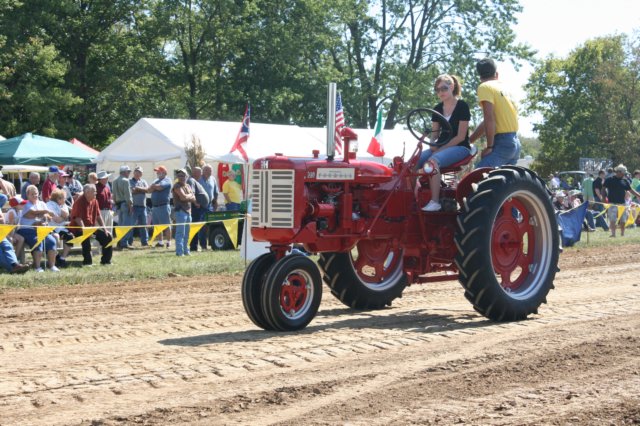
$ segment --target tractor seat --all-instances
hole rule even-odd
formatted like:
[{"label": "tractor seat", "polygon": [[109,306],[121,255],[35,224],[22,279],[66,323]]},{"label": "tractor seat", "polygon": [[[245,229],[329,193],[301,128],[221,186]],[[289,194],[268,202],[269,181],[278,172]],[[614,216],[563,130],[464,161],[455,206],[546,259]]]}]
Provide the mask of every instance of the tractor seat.
[{"label": "tractor seat", "polygon": [[462,167],[470,163],[473,158],[477,155],[478,151],[477,147],[473,144],[470,144],[470,155],[459,161],[446,167],[440,169],[441,174],[451,173],[458,172],[462,169]]}]

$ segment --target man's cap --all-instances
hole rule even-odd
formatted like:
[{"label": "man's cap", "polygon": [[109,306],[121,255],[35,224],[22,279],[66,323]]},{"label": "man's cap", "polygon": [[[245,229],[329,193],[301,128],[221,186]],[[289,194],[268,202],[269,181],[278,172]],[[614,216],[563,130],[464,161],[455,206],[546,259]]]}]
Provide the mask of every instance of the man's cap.
[{"label": "man's cap", "polygon": [[160,172],[167,173],[167,168],[165,166],[161,165],[162,166],[158,166],[153,169],[156,172]]},{"label": "man's cap", "polygon": [[622,164],[620,164],[614,168],[615,172],[618,172],[627,173],[627,167]]},{"label": "man's cap", "polygon": [[127,165],[123,165],[121,166],[120,167],[120,172],[127,172],[131,171],[130,167]]},{"label": "man's cap", "polygon": [[560,197],[564,198],[566,196],[564,192],[563,191],[559,191],[556,193],[556,197]]},{"label": "man's cap", "polygon": [[49,172],[52,173],[60,173],[60,169],[56,166],[50,166],[49,168]]},{"label": "man's cap", "polygon": [[140,166],[136,166],[134,169],[134,171],[138,171],[142,173],[143,173],[143,168]]},{"label": "man's cap", "polygon": [[9,199],[9,203],[11,207],[15,207],[19,205],[24,205],[28,202],[25,200],[21,198],[23,197],[19,196],[15,196]]},{"label": "man's cap", "polygon": [[179,174],[184,174],[185,176],[189,176],[186,170],[184,169],[178,169],[175,171],[176,175]]},{"label": "man's cap", "polygon": [[64,177],[68,176],[68,175],[64,170],[60,170],[59,172],[59,176]]},{"label": "man's cap", "polygon": [[70,169],[67,169],[66,172],[67,176],[72,177],[74,175],[74,171]]},{"label": "man's cap", "polygon": [[476,64],[476,68],[480,78],[490,78],[494,76],[497,72],[497,68],[496,64],[494,60],[490,58],[485,58],[480,60]]},{"label": "man's cap", "polygon": [[106,172],[107,171],[100,171],[99,173],[98,171],[97,177],[99,180],[102,179],[107,178],[112,175],[111,174]]}]

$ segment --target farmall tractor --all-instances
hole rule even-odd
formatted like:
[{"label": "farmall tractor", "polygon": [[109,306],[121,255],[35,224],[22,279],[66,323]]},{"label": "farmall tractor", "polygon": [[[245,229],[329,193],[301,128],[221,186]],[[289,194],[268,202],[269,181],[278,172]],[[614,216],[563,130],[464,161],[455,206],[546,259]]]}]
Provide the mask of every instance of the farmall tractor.
[{"label": "farmall tractor", "polygon": [[[473,156],[441,171],[441,212],[422,212],[421,207],[430,200],[429,175],[417,170],[417,163],[424,146],[432,140],[432,116],[440,125],[440,143],[446,142],[450,126],[445,118],[427,109],[414,110],[408,116],[408,128],[418,141],[417,147],[408,160],[398,157],[389,165],[355,159],[349,145],[358,137],[348,128],[342,128],[344,158],[334,159],[333,133],[335,128],[335,96],[330,85],[328,98],[327,158],[320,158],[316,150],[312,158],[292,158],[279,154],[254,161],[251,179],[252,204],[251,231],[254,240],[267,242],[270,251],[255,259],[247,268],[242,282],[242,299],[247,314],[256,325],[266,330],[289,331],[305,328],[316,314],[321,300],[323,280],[335,297],[354,310],[370,310],[384,308],[400,297],[406,285],[458,279],[475,310],[491,320],[502,321],[521,320],[536,312],[552,288],[559,256],[558,230],[549,192],[541,179],[529,169],[512,166],[477,169],[458,180],[455,175]],[[310,257],[292,251],[293,246],[302,246],[307,252],[319,255],[317,263]]]}]

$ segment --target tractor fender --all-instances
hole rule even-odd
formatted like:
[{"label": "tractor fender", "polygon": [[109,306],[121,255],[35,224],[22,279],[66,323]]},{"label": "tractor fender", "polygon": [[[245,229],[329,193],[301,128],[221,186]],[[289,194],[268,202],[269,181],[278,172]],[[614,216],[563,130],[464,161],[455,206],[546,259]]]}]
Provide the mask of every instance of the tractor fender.
[{"label": "tractor fender", "polygon": [[488,174],[494,168],[486,167],[478,168],[463,177],[458,184],[456,190],[456,200],[459,205],[463,205],[464,198],[466,198],[472,191],[472,185],[478,183],[482,180],[485,179]]}]

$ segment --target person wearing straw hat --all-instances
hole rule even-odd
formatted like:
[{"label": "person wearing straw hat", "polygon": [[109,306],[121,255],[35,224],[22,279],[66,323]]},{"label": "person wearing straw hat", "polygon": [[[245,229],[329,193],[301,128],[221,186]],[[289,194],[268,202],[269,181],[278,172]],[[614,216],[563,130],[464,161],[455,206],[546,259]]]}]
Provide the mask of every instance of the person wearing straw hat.
[{"label": "person wearing straw hat", "polygon": [[[625,225],[629,214],[628,210],[625,206],[627,198],[630,198],[630,193],[640,198],[640,193],[631,187],[629,180],[625,176],[628,170],[622,163],[613,169],[615,174],[605,179],[603,186],[606,190],[609,203],[615,204],[609,208],[607,212],[610,224],[611,233],[610,237],[616,237],[616,229],[619,224],[620,228],[620,235],[624,237],[625,229]],[[624,211],[620,217],[618,217],[618,206],[624,207]]]}]

